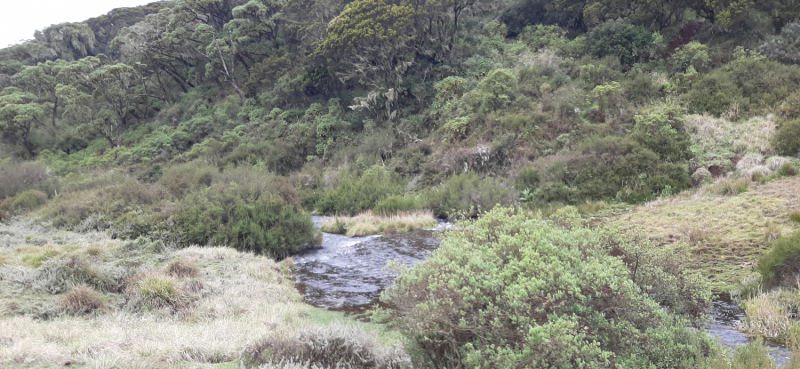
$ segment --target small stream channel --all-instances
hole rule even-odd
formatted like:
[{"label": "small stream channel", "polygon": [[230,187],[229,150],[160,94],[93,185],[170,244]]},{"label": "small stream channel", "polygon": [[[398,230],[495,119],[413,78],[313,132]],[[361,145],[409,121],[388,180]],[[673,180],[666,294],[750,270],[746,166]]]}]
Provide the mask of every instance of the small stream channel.
[{"label": "small stream channel", "polygon": [[[435,230],[417,230],[408,232],[397,232],[389,234],[355,238],[341,235],[323,233],[322,248],[310,250],[295,256],[296,266],[296,286],[303,295],[306,302],[315,306],[350,313],[362,313],[378,302],[381,292],[393,282],[393,275],[383,270],[388,261],[397,260],[409,266],[425,260],[440,243],[435,237]],[[708,335],[717,337],[725,347],[735,347],[746,343],[751,340],[736,329],[737,324],[744,319],[745,315],[741,308],[729,301],[719,300],[713,302],[712,321],[706,328]],[[785,347],[767,343],[772,350],[771,355],[779,366],[785,366],[791,353]],[[312,217],[318,227],[327,217]],[[436,230],[445,229],[449,224],[440,222]]]}]

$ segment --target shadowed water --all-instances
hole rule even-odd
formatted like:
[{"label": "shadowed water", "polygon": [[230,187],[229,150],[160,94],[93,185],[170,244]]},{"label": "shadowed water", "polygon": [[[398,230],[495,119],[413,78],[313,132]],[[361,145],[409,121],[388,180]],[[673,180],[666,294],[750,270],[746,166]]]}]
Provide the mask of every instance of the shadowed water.
[{"label": "shadowed water", "polygon": [[[378,303],[381,292],[392,283],[394,276],[383,269],[389,261],[397,260],[409,266],[425,260],[439,245],[433,230],[418,230],[409,232],[397,232],[389,234],[364,237],[348,237],[343,235],[323,234],[322,248],[310,250],[295,256],[296,266],[296,286],[303,295],[306,302],[314,306],[352,313],[361,313]],[[728,301],[715,301],[713,305],[712,322],[705,328],[708,334],[719,339],[724,346],[733,348],[748,343],[750,339],[735,328],[746,317],[742,309]],[[772,350],[771,354],[778,365],[784,366],[788,360],[790,353],[785,347],[767,343]],[[318,227],[327,217],[313,217],[315,223]],[[449,225],[441,222],[436,229],[443,229]]]}]

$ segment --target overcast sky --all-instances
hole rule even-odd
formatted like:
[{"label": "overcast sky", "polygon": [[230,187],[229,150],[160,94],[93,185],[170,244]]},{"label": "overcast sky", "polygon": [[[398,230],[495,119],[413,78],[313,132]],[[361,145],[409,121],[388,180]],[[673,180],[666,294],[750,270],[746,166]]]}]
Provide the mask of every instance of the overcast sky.
[{"label": "overcast sky", "polygon": [[80,22],[106,13],[115,8],[137,6],[154,2],[158,0],[0,0],[0,48],[17,43],[23,40],[32,39],[35,31],[43,29],[53,24],[68,22]]}]

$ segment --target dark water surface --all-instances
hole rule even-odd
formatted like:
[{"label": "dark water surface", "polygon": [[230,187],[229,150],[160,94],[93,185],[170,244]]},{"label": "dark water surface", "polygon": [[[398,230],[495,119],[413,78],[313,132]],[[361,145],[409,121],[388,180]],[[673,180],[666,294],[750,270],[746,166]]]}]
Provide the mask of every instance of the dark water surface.
[{"label": "dark water surface", "polygon": [[[440,243],[435,237],[435,230],[419,230],[409,232],[397,232],[389,234],[354,238],[341,235],[323,233],[323,248],[310,250],[295,256],[297,269],[296,274],[297,288],[303,295],[306,302],[314,306],[352,313],[362,313],[378,302],[381,292],[392,283],[394,276],[383,269],[389,261],[397,260],[409,266],[425,260]],[[735,328],[746,317],[741,308],[731,302],[720,300],[713,303],[712,321],[706,328],[706,332],[711,336],[717,337],[725,347],[734,347],[745,344],[751,340]],[[769,347],[773,349],[771,354],[779,365],[784,367],[791,353],[784,347],[768,343]],[[318,226],[328,218],[322,217],[312,217]],[[436,230],[444,229],[450,225],[441,222]]]}]

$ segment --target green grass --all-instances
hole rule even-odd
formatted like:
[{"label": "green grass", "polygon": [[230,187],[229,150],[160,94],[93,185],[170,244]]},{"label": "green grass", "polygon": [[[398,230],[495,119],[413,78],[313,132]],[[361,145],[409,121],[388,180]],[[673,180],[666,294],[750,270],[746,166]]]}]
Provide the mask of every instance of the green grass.
[{"label": "green grass", "polygon": [[795,176],[760,185],[755,185],[747,192],[734,195],[723,195],[713,189],[704,188],[697,191],[688,191],[673,197],[655,201],[609,217],[604,220],[628,229],[641,228],[648,236],[662,243],[688,242],[694,255],[691,267],[700,270],[719,289],[728,289],[735,283],[753,272],[752,267],[763,253],[771,247],[772,241],[781,235],[787,235],[800,228],[800,224],[786,218],[787,209],[794,209],[800,202],[800,181]]}]

